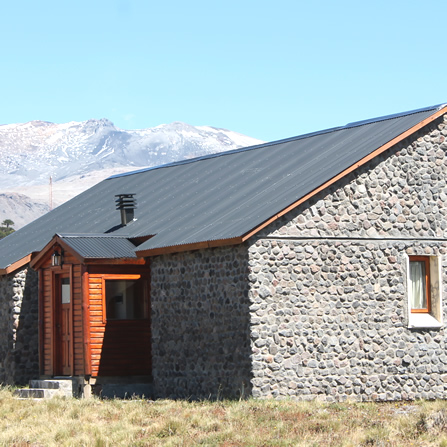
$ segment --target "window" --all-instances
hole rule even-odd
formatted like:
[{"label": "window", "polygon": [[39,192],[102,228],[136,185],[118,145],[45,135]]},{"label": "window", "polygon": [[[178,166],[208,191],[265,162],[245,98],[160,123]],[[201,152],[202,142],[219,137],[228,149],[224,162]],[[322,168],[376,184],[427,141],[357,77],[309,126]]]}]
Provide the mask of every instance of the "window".
[{"label": "window", "polygon": [[411,313],[430,313],[430,270],[429,257],[425,256],[411,256],[409,262],[410,289],[411,287],[410,296]]},{"label": "window", "polygon": [[64,277],[62,278],[61,279],[61,303],[64,304],[70,304],[70,280],[68,277]]},{"label": "window", "polygon": [[104,278],[105,304],[105,312],[107,321],[112,320],[120,320],[143,319],[148,317],[147,295],[146,291],[145,282],[139,275],[132,275],[122,276],[112,275]]},{"label": "window", "polygon": [[440,259],[436,256],[410,256],[408,259],[407,271],[408,297],[408,326],[415,328],[438,328],[442,326],[442,314],[441,295],[440,280],[441,276],[440,263]]}]

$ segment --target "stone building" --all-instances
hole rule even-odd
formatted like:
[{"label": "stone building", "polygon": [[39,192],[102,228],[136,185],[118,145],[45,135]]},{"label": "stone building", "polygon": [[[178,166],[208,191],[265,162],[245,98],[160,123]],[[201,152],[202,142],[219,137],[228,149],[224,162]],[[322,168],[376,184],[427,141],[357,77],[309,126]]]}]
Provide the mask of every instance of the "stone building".
[{"label": "stone building", "polygon": [[104,181],[0,242],[0,381],[21,383],[29,378],[59,375],[82,377],[86,384],[96,385],[115,377],[145,377],[153,382],[155,397],[190,397],[241,396],[334,400],[391,400],[447,397],[447,335],[444,327],[447,250],[447,142],[447,107],[443,105],[361,122],[280,141],[117,176]]}]

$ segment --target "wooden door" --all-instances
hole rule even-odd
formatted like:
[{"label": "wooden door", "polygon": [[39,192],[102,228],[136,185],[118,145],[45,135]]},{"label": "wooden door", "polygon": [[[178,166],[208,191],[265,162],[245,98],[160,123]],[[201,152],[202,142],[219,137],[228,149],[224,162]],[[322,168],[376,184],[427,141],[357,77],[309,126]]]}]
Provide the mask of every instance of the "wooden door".
[{"label": "wooden door", "polygon": [[73,329],[72,314],[72,303],[70,279],[68,275],[56,275],[55,281],[56,289],[56,307],[56,320],[55,341],[56,347],[55,352],[56,356],[55,363],[55,375],[72,375],[73,363],[72,357],[73,341],[72,333]]}]

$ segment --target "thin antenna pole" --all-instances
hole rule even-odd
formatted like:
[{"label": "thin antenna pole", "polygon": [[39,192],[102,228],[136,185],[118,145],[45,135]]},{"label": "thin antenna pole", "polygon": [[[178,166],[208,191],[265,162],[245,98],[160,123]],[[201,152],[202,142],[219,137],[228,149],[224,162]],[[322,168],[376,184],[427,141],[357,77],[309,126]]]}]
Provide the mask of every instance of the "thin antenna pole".
[{"label": "thin antenna pole", "polygon": [[53,208],[53,191],[52,176],[50,176],[49,179],[49,210],[51,211]]}]

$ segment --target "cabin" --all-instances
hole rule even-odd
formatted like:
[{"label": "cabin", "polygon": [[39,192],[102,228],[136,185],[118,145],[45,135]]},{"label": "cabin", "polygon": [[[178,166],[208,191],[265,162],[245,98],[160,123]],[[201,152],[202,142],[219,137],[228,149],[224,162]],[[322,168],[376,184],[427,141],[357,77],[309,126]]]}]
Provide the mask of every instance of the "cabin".
[{"label": "cabin", "polygon": [[135,256],[133,244],[124,238],[100,235],[96,236],[56,235],[31,263],[32,267],[38,271],[41,290],[39,305],[40,324],[41,374],[46,377],[61,376],[149,376],[151,372],[148,277],[149,273],[145,260]]},{"label": "cabin", "polygon": [[73,377],[85,389],[98,389],[110,382],[151,383],[154,397],[188,398],[239,397],[318,399],[327,401],[360,400],[393,400],[447,397],[447,335],[445,331],[447,268],[447,108],[445,104],[363,121],[292,138],[110,177],[20,230],[0,241],[0,382],[21,384],[32,378]]}]

